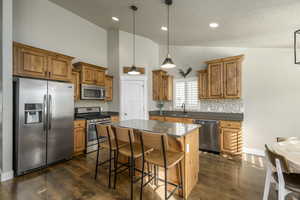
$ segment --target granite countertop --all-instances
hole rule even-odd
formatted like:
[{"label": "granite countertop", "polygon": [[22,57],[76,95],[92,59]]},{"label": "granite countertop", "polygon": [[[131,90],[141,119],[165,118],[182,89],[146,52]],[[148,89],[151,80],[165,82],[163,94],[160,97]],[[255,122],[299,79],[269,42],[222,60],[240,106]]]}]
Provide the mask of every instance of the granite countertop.
[{"label": "granite countertop", "polygon": [[239,121],[243,121],[244,117],[244,114],[242,113],[226,113],[208,112],[189,112],[185,113],[181,111],[163,111],[162,115],[161,116],[159,111],[151,111],[150,110],[149,115],[152,116],[172,117],[185,118],[200,119],[215,120],[220,120]]},{"label": "granite countertop", "polygon": [[145,131],[156,133],[164,133],[170,136],[177,137],[181,137],[186,135],[190,132],[196,129],[201,127],[201,125],[195,124],[172,123],[168,122],[164,122],[153,120],[125,120],[127,121],[122,121],[114,123],[111,125],[116,126],[135,129]]}]

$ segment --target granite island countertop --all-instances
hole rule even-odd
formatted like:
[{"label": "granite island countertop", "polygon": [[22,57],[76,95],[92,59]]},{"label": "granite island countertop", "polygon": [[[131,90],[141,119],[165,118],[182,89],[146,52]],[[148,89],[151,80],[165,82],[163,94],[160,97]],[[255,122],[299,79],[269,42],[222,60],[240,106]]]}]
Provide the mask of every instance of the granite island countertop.
[{"label": "granite island countertop", "polygon": [[239,121],[243,121],[244,117],[244,114],[242,113],[227,113],[207,112],[193,112],[189,111],[185,113],[181,111],[163,111],[161,116],[160,111],[150,111],[149,114],[149,116],[154,116],[171,117],[190,118],[194,119],[213,120],[220,120]]},{"label": "granite island countertop", "polygon": [[127,121],[122,121],[114,123],[111,124],[114,126],[129,128],[156,133],[164,133],[170,136],[177,137],[182,137],[194,130],[201,127],[201,125],[197,124],[189,124],[179,123],[165,122],[153,120],[125,120]]}]

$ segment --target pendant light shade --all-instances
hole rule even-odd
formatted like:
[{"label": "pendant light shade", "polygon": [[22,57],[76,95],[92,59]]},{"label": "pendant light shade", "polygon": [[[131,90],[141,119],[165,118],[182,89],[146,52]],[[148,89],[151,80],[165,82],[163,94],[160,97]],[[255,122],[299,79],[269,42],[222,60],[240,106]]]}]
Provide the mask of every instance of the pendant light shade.
[{"label": "pendant light shade", "polygon": [[130,75],[139,75],[140,73],[137,69],[137,67],[135,65],[135,12],[139,9],[135,6],[134,5],[130,6],[130,8],[133,12],[133,64],[130,69],[128,73]]},{"label": "pendant light shade", "polygon": [[170,31],[169,33],[170,29],[170,16],[169,12],[171,11],[169,11],[171,4],[172,6],[172,0],[165,0],[165,4],[168,6],[167,19],[168,26],[167,33],[167,56],[164,61],[162,65],[161,64],[161,68],[168,69],[175,68],[176,66],[172,60],[170,54],[170,36],[169,38]]}]

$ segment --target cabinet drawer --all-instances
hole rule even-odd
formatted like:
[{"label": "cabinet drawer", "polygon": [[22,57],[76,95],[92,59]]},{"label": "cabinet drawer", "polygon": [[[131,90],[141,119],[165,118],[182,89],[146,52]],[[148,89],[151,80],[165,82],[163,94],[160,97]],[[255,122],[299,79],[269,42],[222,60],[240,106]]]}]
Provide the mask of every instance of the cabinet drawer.
[{"label": "cabinet drawer", "polygon": [[84,120],[75,120],[74,123],[74,128],[85,128],[86,124],[86,121]]},{"label": "cabinet drawer", "polygon": [[161,121],[165,121],[165,117],[159,116],[150,116],[150,120],[156,120]]},{"label": "cabinet drawer", "polygon": [[240,129],[241,127],[241,122],[231,121],[220,121],[220,127],[223,128],[233,128]]}]

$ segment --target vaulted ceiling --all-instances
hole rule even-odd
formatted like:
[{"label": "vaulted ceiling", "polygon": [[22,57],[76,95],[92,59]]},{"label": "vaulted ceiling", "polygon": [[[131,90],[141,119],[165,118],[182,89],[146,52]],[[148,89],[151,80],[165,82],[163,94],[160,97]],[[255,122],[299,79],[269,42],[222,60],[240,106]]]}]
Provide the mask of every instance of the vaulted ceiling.
[{"label": "vaulted ceiling", "polygon": [[[242,47],[293,47],[293,33],[296,29],[300,29],[300,0],[191,0],[174,0],[174,4],[171,8],[171,43],[175,45],[219,46]],[[161,26],[166,26],[166,7],[162,0],[75,0],[49,0],[69,10],[95,24],[106,29],[115,28],[129,32],[132,30],[132,13],[128,8],[133,3],[139,7],[137,14],[137,34],[147,37],[161,44],[166,43],[166,32],[161,30]],[[211,29],[208,24],[212,22],[218,22],[221,26],[216,29]],[[115,23],[112,19],[113,16],[119,17],[120,21]]]}]

